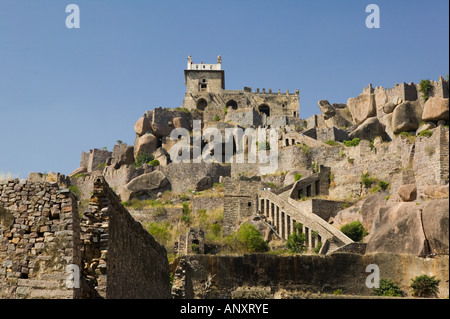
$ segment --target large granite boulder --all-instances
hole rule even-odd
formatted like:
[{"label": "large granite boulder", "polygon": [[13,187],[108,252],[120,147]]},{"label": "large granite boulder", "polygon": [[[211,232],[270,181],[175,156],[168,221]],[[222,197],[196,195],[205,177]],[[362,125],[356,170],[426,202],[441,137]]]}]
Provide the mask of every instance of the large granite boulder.
[{"label": "large granite boulder", "polygon": [[186,128],[184,129],[190,130],[190,126],[188,121],[185,118],[181,117],[174,117],[172,122],[174,127],[177,128]]},{"label": "large granite boulder", "polygon": [[142,116],[142,117],[138,119],[134,126],[135,133],[139,136],[141,136],[147,133],[152,133],[151,123],[149,118],[145,115]]},{"label": "large granite boulder", "polygon": [[164,173],[158,170],[148,173],[146,173],[133,179],[125,185],[120,193],[121,199],[122,201],[126,201],[132,199],[132,198],[147,197],[168,187],[169,183]]},{"label": "large granite boulder", "polygon": [[441,199],[424,202],[421,206],[423,228],[425,233],[432,253],[449,255],[449,204],[448,199]]},{"label": "large granite boulder", "polygon": [[346,105],[341,103],[342,104],[335,103],[332,105],[326,100],[320,100],[318,103],[321,111],[323,115],[324,122],[327,127],[349,127],[353,125],[352,117]]},{"label": "large granite boulder", "polygon": [[430,121],[449,120],[449,99],[447,98],[431,97],[425,102],[423,110],[422,119],[425,121]]},{"label": "large granite boulder", "polygon": [[358,138],[371,141],[374,137],[379,136],[383,136],[385,133],[384,127],[381,124],[376,116],[365,119],[355,130],[353,130],[349,135],[349,139]]},{"label": "large granite boulder", "polygon": [[417,197],[417,188],[416,184],[404,184],[399,187],[397,191],[400,198],[405,202],[415,201]]},{"label": "large granite boulder", "polygon": [[213,186],[213,181],[211,177],[209,176],[205,176],[201,178],[197,182],[195,190],[197,191],[201,191],[209,189]]},{"label": "large granite boulder", "polygon": [[160,147],[155,151],[154,156],[155,160],[158,160],[161,166],[165,166],[169,164],[170,162],[170,156],[169,154],[164,148]]},{"label": "large granite boulder", "polygon": [[395,102],[390,101],[386,103],[383,107],[383,111],[387,114],[388,114],[392,113],[397,105],[397,104],[393,103]]},{"label": "large granite boulder", "polygon": [[367,118],[371,117],[376,116],[376,109],[375,94],[371,93],[362,93],[357,97],[348,99],[347,104],[355,124],[358,125],[365,121]]},{"label": "large granite boulder", "polygon": [[370,233],[375,219],[381,207],[384,207],[386,204],[386,198],[390,193],[386,191],[381,191],[383,192],[378,192],[367,197],[363,202],[359,211],[361,218],[361,222],[364,228]]},{"label": "large granite boulder", "polygon": [[147,133],[142,136],[138,137],[135,139],[134,152],[134,158],[136,159],[140,154],[144,153],[153,154],[156,150],[158,147],[158,139],[154,134],[150,133]]},{"label": "large granite boulder", "polygon": [[394,110],[392,114],[392,129],[395,134],[403,132],[414,131],[418,128],[420,123],[422,120],[422,108],[419,101],[406,101],[397,106]]},{"label": "large granite boulder", "polygon": [[134,157],[134,147],[123,143],[121,144],[114,145],[114,146],[112,154],[112,164],[116,169],[123,165],[128,165],[133,164],[135,160]]},{"label": "large granite boulder", "polygon": [[318,103],[320,109],[323,115],[325,120],[326,120],[336,115],[336,112],[333,106],[326,100],[320,100]]},{"label": "large granite boulder", "polygon": [[449,212],[448,199],[438,199],[425,202],[418,205],[414,202],[404,202],[394,203],[380,208],[372,226],[371,236],[367,244],[367,253],[378,253],[383,252],[387,253],[408,254],[420,256],[425,256],[432,253],[439,254],[448,254],[449,250]]}]

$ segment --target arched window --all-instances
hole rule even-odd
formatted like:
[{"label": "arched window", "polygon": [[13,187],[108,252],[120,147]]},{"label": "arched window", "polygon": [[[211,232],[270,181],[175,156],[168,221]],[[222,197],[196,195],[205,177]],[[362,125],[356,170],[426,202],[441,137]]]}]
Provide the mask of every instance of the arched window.
[{"label": "arched window", "polygon": [[199,81],[199,91],[205,91],[207,90],[208,80],[205,78],[201,78]]},{"label": "arched window", "polygon": [[270,114],[270,108],[267,104],[263,104],[259,106],[258,109],[260,113],[263,113],[266,114],[269,118]]},{"label": "arched window", "polygon": [[204,111],[207,106],[207,101],[204,99],[202,98],[198,100],[197,103],[197,109]]},{"label": "arched window", "polygon": [[228,107],[232,107],[233,110],[236,110],[238,107],[237,102],[234,100],[229,100],[226,104],[227,109]]}]

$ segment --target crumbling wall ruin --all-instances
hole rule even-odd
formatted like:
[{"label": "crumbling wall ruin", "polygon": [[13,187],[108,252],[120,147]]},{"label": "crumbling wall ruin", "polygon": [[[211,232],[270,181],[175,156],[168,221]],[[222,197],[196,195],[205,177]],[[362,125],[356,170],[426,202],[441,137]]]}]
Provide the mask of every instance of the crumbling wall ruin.
[{"label": "crumbling wall ruin", "polygon": [[169,268],[166,251],[130,214],[121,204],[120,199],[109,187],[103,177],[99,176],[95,182],[89,205],[82,217],[78,215],[77,198],[68,188],[61,187],[56,183],[12,180],[8,181],[0,181],[0,298],[24,299],[121,298],[170,298]]},{"label": "crumbling wall ruin", "polygon": [[79,220],[75,196],[66,188],[59,188],[57,183],[38,182],[11,180],[9,181],[0,181],[0,298],[76,298],[80,297],[80,289],[74,286],[73,275],[74,268],[80,264],[79,238],[80,234]]},{"label": "crumbling wall ruin", "polygon": [[440,281],[438,296],[442,298],[448,296],[449,288],[448,257],[420,258],[410,255],[391,254],[381,253],[366,255],[351,253],[336,253],[329,256],[306,255],[284,256],[277,256],[266,254],[254,254],[239,256],[216,256],[194,255],[184,256],[175,261],[178,266],[175,271],[175,283],[184,283],[176,285],[175,297],[182,298],[232,298],[238,290],[245,288],[250,290],[264,287],[268,291],[262,298],[274,298],[277,292],[284,291],[289,296],[295,298],[304,298],[306,292],[313,293],[331,293],[340,290],[342,294],[369,296],[374,295],[373,288],[367,288],[366,281],[373,271],[366,272],[367,265],[374,265],[378,267],[380,278],[389,279],[399,284],[406,294],[411,295],[410,284],[413,277],[424,274],[437,277]]}]

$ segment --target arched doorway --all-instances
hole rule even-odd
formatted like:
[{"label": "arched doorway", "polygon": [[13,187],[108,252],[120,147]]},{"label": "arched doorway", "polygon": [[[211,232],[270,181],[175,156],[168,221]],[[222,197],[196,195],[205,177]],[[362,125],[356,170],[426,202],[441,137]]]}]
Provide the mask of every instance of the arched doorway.
[{"label": "arched doorway", "polygon": [[270,108],[267,104],[263,104],[259,106],[258,109],[260,113],[263,113],[266,114],[269,118],[270,114]]},{"label": "arched doorway", "polygon": [[226,108],[230,107],[234,110],[237,110],[238,106],[237,102],[234,100],[229,100],[226,104]]},{"label": "arched doorway", "polygon": [[206,100],[203,98],[202,98],[197,101],[197,109],[204,111],[208,104]]}]

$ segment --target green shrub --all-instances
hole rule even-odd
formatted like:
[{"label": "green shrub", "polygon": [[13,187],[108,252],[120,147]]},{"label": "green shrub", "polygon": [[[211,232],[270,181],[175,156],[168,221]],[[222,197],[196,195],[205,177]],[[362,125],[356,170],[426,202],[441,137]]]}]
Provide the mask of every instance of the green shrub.
[{"label": "green shrub", "polygon": [[182,213],[186,215],[189,214],[190,214],[191,211],[189,207],[189,204],[185,202],[183,202],[182,205]]},{"label": "green shrub", "polygon": [[412,280],[411,289],[412,287],[413,296],[418,297],[435,297],[438,291],[440,289],[438,288],[440,281],[439,279],[435,279],[435,276],[430,276],[423,274],[425,275],[417,276]]},{"label": "green shrub", "polygon": [[348,141],[344,140],[343,143],[346,147],[351,147],[359,145],[360,141],[360,139],[359,138],[355,138],[350,141]]},{"label": "green shrub", "polygon": [[423,130],[425,131],[421,131],[418,135],[420,137],[431,137],[433,133],[429,130]]},{"label": "green shrub", "polygon": [[324,143],[331,146],[333,146],[339,145],[339,143],[333,140],[329,140]]},{"label": "green shrub", "polygon": [[297,181],[301,179],[302,178],[302,174],[298,173],[294,174],[294,181]]},{"label": "green shrub", "polygon": [[419,92],[422,93],[422,96],[425,103],[428,100],[429,96],[429,91],[432,87],[431,83],[429,79],[423,79],[425,80],[421,80],[419,84]]},{"label": "green shrub", "polygon": [[403,133],[402,131],[399,135],[402,137],[409,137],[410,135],[410,133],[405,131]]},{"label": "green shrub", "polygon": [[371,178],[369,173],[363,173],[361,176],[361,181],[365,187],[365,188],[369,188],[376,180],[373,178]]},{"label": "green shrub", "polygon": [[374,143],[375,138],[372,138],[371,143],[370,141],[369,145],[372,152],[374,148],[375,148]]},{"label": "green shrub", "polygon": [[160,164],[159,160],[153,159],[155,160],[152,160],[148,163],[152,166],[159,166]]},{"label": "green shrub", "polygon": [[138,168],[144,164],[148,163],[153,160],[154,160],[154,156],[151,154],[145,152],[141,152],[136,158],[134,165],[137,169]]},{"label": "green shrub", "polygon": [[164,245],[165,244],[167,243],[170,237],[170,233],[169,229],[170,227],[170,223],[166,222],[162,222],[164,223],[148,223],[146,226],[147,231],[160,243]]},{"label": "green shrub", "polygon": [[192,222],[191,211],[187,202],[183,202],[182,205],[182,212],[181,221],[185,223],[186,225],[190,225]]},{"label": "green shrub", "polygon": [[223,109],[223,114],[226,115],[227,115],[228,111],[227,107],[225,106]]},{"label": "green shrub", "polygon": [[310,153],[310,149],[308,145],[304,143],[302,143],[302,150],[305,155],[308,155]]},{"label": "green shrub", "polygon": [[222,232],[222,227],[219,223],[215,222],[217,223],[213,223],[211,227],[211,232],[214,236],[215,237],[220,237],[220,236]]},{"label": "green shrub", "polygon": [[385,190],[389,187],[390,183],[389,185],[389,182],[380,180],[379,182],[378,180],[378,185],[380,189],[384,191]]},{"label": "green shrub", "polygon": [[312,162],[312,166],[314,173],[318,173],[320,169],[320,166],[318,161],[317,161],[313,163]]},{"label": "green shrub", "polygon": [[182,194],[181,196],[180,194],[180,200],[183,201],[189,201],[190,199],[186,194]]},{"label": "green shrub", "polygon": [[72,185],[68,187],[72,192],[73,193],[78,197],[82,196],[81,195],[81,192],[79,188],[77,187],[79,186],[73,185]]},{"label": "green shrub", "polygon": [[188,109],[184,107],[178,107],[173,109],[175,110],[173,111],[179,111],[183,112],[187,114],[191,114],[191,111]]},{"label": "green shrub", "polygon": [[317,255],[318,254],[322,246],[322,242],[320,241],[319,241],[314,249],[314,251]]},{"label": "green shrub", "polygon": [[395,283],[389,279],[381,279],[379,283],[379,288],[375,288],[373,293],[377,296],[387,296],[402,297],[404,294],[399,285]]},{"label": "green shrub", "polygon": [[258,143],[258,141],[256,141],[256,145],[258,150],[270,150],[270,143],[265,142],[267,141],[263,141],[260,143]]},{"label": "green shrub", "polygon": [[196,254],[200,254],[201,253],[200,248],[200,246],[198,244],[192,243],[189,247],[192,253]]},{"label": "green shrub", "polygon": [[294,226],[294,233],[290,234],[286,243],[286,246],[288,250],[292,253],[301,253],[305,251],[306,249],[305,243],[306,239],[305,234],[301,233],[303,226],[301,223],[295,223]]},{"label": "green shrub", "polygon": [[347,236],[354,241],[357,242],[362,240],[364,236],[368,234],[366,230],[364,228],[360,221],[355,221],[348,224],[342,226],[340,230]]},{"label": "green shrub", "polygon": [[220,119],[221,118],[217,115],[214,116],[214,121],[218,122]]},{"label": "green shrub", "polygon": [[190,225],[192,222],[192,217],[189,215],[182,215],[180,220],[186,224],[186,225]]},{"label": "green shrub", "polygon": [[340,295],[344,292],[343,291],[342,289],[335,289],[337,290],[333,291],[333,295]]},{"label": "green shrub", "polygon": [[252,225],[247,223],[243,223],[239,229],[236,234],[236,238],[239,243],[244,247],[247,252],[254,253],[265,252],[269,250],[268,244],[264,240],[260,232]]}]

